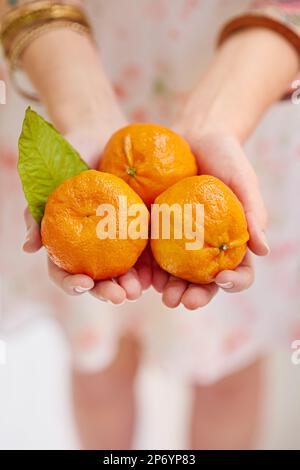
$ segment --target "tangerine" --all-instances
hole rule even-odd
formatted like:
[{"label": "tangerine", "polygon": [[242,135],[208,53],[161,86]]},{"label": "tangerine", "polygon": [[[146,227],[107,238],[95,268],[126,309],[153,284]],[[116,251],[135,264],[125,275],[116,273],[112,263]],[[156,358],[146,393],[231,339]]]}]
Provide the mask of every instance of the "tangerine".
[{"label": "tangerine", "polygon": [[[157,239],[151,238],[151,247],[155,260],[164,270],[175,276],[197,284],[206,284],[211,283],[217,274],[224,270],[234,270],[241,262],[245,254],[249,237],[246,219],[241,203],[231,189],[217,178],[205,175],[186,178],[178,182],[156,198],[155,203],[159,205],[167,204],[170,209],[176,203],[183,211],[186,203],[193,208],[198,204],[202,204],[204,209],[203,247],[195,249],[186,248],[191,241],[184,232],[181,238],[176,238],[175,233],[174,217],[170,219],[170,239],[164,239],[160,230]],[[202,227],[196,227],[196,218],[195,211],[191,211],[192,225],[193,232]]]},{"label": "tangerine", "polygon": [[[121,179],[114,175],[93,170],[87,170],[74,177],[66,180],[49,196],[41,226],[41,233],[43,245],[47,248],[48,253],[53,262],[65,271],[74,274],[87,274],[95,280],[101,280],[116,277],[125,273],[134,265],[147,244],[147,236],[134,239],[130,237],[121,238],[120,231],[125,229],[119,225],[119,197],[126,197],[127,211],[137,203],[146,215],[146,222],[149,222],[149,214],[145,205],[139,196]],[[99,237],[98,227],[99,221],[103,220],[97,211],[99,207],[108,208],[107,204],[114,209],[116,215],[115,237],[109,237],[105,238]],[[130,215],[127,220],[128,226],[135,218]]]},{"label": "tangerine", "polygon": [[99,167],[99,170],[114,174],[125,180],[136,192],[142,198],[146,205],[150,205],[158,195],[178,181],[183,178],[197,174],[197,167],[195,158],[191,151],[187,142],[180,136],[171,130],[167,128],[154,124],[144,123],[134,123],[115,132],[108,142],[103,152]]}]

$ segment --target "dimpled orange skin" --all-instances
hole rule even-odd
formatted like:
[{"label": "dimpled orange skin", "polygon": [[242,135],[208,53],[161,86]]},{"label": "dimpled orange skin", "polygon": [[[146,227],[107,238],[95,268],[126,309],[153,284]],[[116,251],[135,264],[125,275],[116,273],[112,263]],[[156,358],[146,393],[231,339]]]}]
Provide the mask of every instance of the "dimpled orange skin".
[{"label": "dimpled orange skin", "polygon": [[111,204],[115,207],[118,221],[118,196],[127,196],[127,206],[134,204],[143,204],[144,209],[148,212],[140,197],[122,180],[116,176],[94,170],[83,171],[79,175],[65,181],[49,196],[41,226],[42,241],[47,250],[50,257],[54,263],[64,270],[72,274],[86,274],[95,280],[103,280],[118,276],[127,272],[135,263],[147,244],[147,240],[141,238],[136,240],[118,238],[119,229],[117,224],[117,239],[101,239],[97,237],[96,227],[101,218],[95,214],[98,207],[101,203]]},{"label": "dimpled orange skin", "polygon": [[[174,232],[171,218],[171,239],[151,239],[151,248],[155,259],[162,268],[171,274],[196,284],[207,284],[212,282],[217,274],[225,269],[233,270],[240,264],[245,254],[249,237],[245,215],[241,203],[231,189],[215,177],[204,175],[187,178],[177,183],[156,198],[155,203],[160,204],[166,203],[170,205],[177,203],[183,208],[183,204],[194,204],[199,203],[204,205],[204,247],[196,250],[186,250],[185,243],[192,241],[185,238],[179,239],[174,239]],[[195,216],[193,222],[193,230],[195,230]]]},{"label": "dimpled orange skin", "polygon": [[135,123],[119,130],[112,135],[103,152],[99,167],[100,171],[104,171],[115,174],[123,179],[138,193],[148,207],[159,194],[178,181],[183,178],[197,174],[197,168],[195,158],[191,151],[187,142],[179,135],[167,128],[153,124],[147,124]]}]

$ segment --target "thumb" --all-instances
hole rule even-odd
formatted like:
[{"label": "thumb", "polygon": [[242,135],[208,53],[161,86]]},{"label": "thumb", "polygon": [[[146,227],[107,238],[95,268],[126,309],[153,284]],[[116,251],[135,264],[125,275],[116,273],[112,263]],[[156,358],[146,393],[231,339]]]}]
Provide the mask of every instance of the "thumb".
[{"label": "thumb", "polygon": [[257,180],[252,171],[248,171],[240,181],[243,181],[242,188],[238,187],[238,195],[244,208],[247,221],[249,234],[250,238],[248,244],[249,247],[253,253],[259,256],[265,256],[269,254],[270,250],[265,232],[267,224],[267,211],[262,197],[259,188]]},{"label": "thumb", "polygon": [[249,247],[253,253],[259,256],[265,256],[270,253],[270,249],[265,232],[265,225],[259,223],[259,219],[253,211],[249,210],[246,213],[247,221],[248,225],[248,229],[250,237],[248,244]]},{"label": "thumb", "polygon": [[249,236],[250,236],[248,244],[249,247],[253,253],[259,256],[265,256],[269,254],[270,250],[265,232],[267,225],[267,212],[259,186],[259,182],[255,172],[243,151],[242,147],[238,146],[234,148],[233,158],[236,163],[235,167],[233,169],[229,184],[240,200],[243,206],[247,220]]},{"label": "thumb", "polygon": [[26,234],[25,241],[23,245],[23,251],[27,252],[28,253],[32,253],[38,251],[41,247],[42,246],[39,227],[38,225],[33,218],[28,208],[28,206],[24,212],[24,216],[26,228]]}]

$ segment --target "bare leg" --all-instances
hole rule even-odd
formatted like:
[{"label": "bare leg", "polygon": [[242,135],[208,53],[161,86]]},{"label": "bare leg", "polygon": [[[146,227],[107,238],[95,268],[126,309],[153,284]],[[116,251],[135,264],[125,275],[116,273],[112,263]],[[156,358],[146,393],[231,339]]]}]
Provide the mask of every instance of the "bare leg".
[{"label": "bare leg", "polygon": [[113,364],[104,371],[92,374],[82,373],[74,370],[72,376],[74,412],[83,448],[88,449],[131,449],[135,416],[134,384],[139,360],[139,352],[137,342],[130,337],[121,339],[119,352]]},{"label": "bare leg", "polygon": [[262,360],[257,362],[243,370],[228,377],[213,385],[205,387],[199,386],[194,386],[194,406],[192,414],[191,433],[191,448],[196,449],[204,449],[208,450],[213,449],[232,449],[236,450],[253,448],[259,423],[260,411],[260,406],[262,394]]}]

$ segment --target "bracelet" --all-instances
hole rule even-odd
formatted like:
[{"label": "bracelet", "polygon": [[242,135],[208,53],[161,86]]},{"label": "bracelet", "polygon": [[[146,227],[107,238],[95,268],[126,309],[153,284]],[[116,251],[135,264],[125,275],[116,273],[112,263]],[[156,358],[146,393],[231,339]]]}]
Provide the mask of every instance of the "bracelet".
[{"label": "bracelet", "polygon": [[75,22],[89,27],[89,23],[82,10],[72,5],[57,3],[47,0],[40,0],[22,6],[9,12],[3,19],[0,32],[0,37],[4,50],[6,56],[9,56],[11,46],[18,35],[27,29],[42,24],[61,19]]},{"label": "bracelet", "polygon": [[0,33],[0,40],[2,44],[5,56],[9,64],[9,73],[12,84],[17,92],[22,96],[33,101],[40,101],[36,94],[23,90],[16,78],[16,70],[21,68],[20,59],[26,48],[36,39],[45,33],[60,28],[67,28],[77,33],[86,35],[92,37],[91,27],[86,17],[80,8],[70,5],[57,3],[47,0],[40,0],[22,6],[12,10],[6,15],[2,23]]},{"label": "bracelet", "polygon": [[270,29],[285,37],[300,55],[300,9],[299,5],[294,7],[294,12],[290,13],[280,8],[275,6],[271,6],[252,8],[244,14],[231,18],[223,27],[218,38],[218,45],[221,45],[232,34],[244,28],[259,27]]}]

